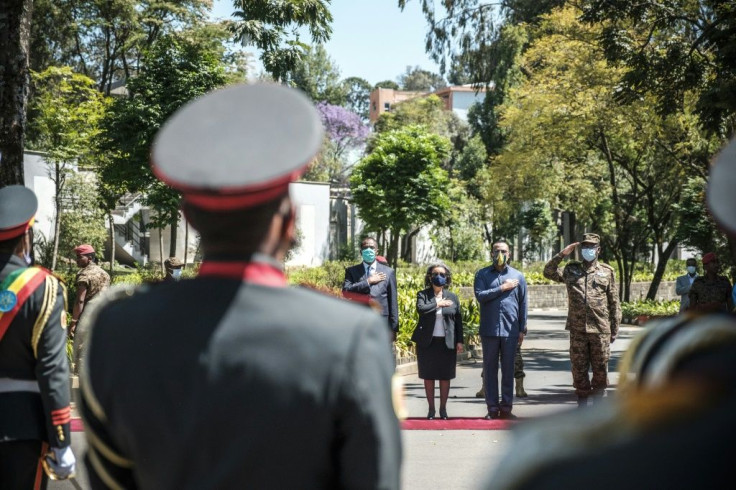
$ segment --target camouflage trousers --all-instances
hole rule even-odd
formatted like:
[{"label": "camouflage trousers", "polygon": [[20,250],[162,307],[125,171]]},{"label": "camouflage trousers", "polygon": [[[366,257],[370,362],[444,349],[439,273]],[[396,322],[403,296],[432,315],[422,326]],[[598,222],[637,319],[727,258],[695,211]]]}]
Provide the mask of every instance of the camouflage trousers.
[{"label": "camouflage trousers", "polygon": [[514,378],[517,379],[524,378],[525,376],[524,367],[524,363],[521,354],[521,346],[517,345],[515,350],[514,369]]},{"label": "camouflage trousers", "polygon": [[[572,369],[573,385],[578,396],[601,395],[608,385],[608,363],[610,356],[610,334],[586,333],[579,333],[570,331],[570,357]],[[589,377],[589,369],[592,369],[592,381]]]}]

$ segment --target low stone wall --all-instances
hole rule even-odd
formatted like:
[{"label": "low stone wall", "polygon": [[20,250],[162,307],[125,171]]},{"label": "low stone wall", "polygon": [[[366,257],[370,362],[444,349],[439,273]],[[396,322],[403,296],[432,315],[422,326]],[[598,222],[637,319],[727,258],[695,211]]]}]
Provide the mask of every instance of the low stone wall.
[{"label": "low stone wall", "polygon": [[[566,286],[562,284],[555,284],[553,285],[534,285],[528,286],[529,308],[534,309],[546,308],[563,309],[567,307],[567,295]],[[675,282],[661,282],[658,289],[657,300],[668,300],[679,299],[679,296],[675,294]],[[649,288],[650,282],[631,283],[631,290],[630,297],[631,301],[642,300],[645,298]],[[473,289],[470,287],[461,287],[460,292],[461,296],[466,297],[473,297]]]}]

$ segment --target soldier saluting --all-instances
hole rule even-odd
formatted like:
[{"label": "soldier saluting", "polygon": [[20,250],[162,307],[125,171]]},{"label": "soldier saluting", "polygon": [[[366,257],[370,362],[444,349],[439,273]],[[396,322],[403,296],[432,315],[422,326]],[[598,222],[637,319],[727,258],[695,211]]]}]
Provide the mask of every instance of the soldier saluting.
[{"label": "soldier saluting", "polygon": [[81,410],[90,446],[86,461],[93,488],[203,489],[207,488],[399,488],[400,432],[391,397],[392,358],[385,322],[371,310],[306,289],[288,287],[281,264],[295,237],[295,209],[289,197],[288,184],[300,176],[321,147],[323,134],[319,115],[309,100],[298,91],[277,85],[241,85],[215,91],[181,108],[158,132],[152,152],[153,170],[160,179],[183,194],[183,210],[188,221],[200,234],[204,259],[197,278],[185,281],[170,281],[135,289],[113,289],[83,317],[82,327],[88,331],[87,354],[81,366]]},{"label": "soldier saluting", "polygon": [[[600,238],[598,234],[589,233],[584,235],[582,242],[571,243],[545,265],[544,276],[549,279],[566,284],[568,296],[568,313],[566,329],[570,331],[570,355],[574,388],[578,397],[578,406],[586,407],[589,395],[602,396],[608,384],[608,363],[610,356],[610,344],[614,342],[617,335],[621,317],[618,289],[613,268],[596,260],[600,252]],[[583,261],[570,261],[563,269],[557,266],[580,244]],[[592,381],[589,376],[589,369],[592,369]]]},{"label": "soldier saluting", "polygon": [[31,266],[31,230],[38,205],[35,193],[22,186],[8,186],[0,190],[0,487],[11,489],[29,489],[46,488],[48,477],[42,470],[43,466],[53,479],[66,479],[74,474],[75,458],[70,447],[70,401],[69,368],[66,353],[66,290],[63,284],[46,269]]}]

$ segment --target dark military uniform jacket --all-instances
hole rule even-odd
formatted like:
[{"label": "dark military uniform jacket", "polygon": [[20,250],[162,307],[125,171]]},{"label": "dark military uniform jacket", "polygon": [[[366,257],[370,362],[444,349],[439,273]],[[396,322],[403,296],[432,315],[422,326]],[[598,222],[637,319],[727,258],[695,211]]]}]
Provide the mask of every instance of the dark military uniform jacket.
[{"label": "dark military uniform jacket", "polygon": [[381,317],[364,307],[308,290],[236,278],[203,275],[204,263],[197,279],[161,283],[133,290],[109,289],[84,321],[90,323],[87,353],[82,368],[80,409],[90,445],[87,464],[93,489],[117,484],[126,488],[170,489],[245,488],[398,488],[401,453],[399,427],[391,396],[392,362],[389,337]]},{"label": "dark military uniform jacket", "polygon": [[545,265],[544,276],[548,279],[566,284],[569,305],[566,329],[576,333],[596,333],[617,335],[621,317],[618,289],[613,269],[606,264],[596,261],[586,269],[583,262],[571,261],[563,268],[557,268],[565,256],[557,254]]},{"label": "dark military uniform jacket", "polygon": [[[62,448],[70,445],[70,423],[71,419],[69,369],[66,353],[66,289],[59,280],[46,270],[40,270],[40,282],[22,304],[0,341],[0,442],[19,440],[40,440],[48,442],[52,447]],[[14,272],[28,268],[23,260],[15,256],[0,255],[0,283]]]}]

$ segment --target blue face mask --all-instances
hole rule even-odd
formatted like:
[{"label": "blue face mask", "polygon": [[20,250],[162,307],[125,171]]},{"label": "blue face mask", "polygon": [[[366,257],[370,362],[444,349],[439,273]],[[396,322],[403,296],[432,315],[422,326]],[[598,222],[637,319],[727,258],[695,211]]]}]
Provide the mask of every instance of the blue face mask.
[{"label": "blue face mask", "polygon": [[181,277],[182,274],[182,270],[180,269],[173,269],[171,274],[174,279],[178,281]]},{"label": "blue face mask", "polygon": [[697,270],[696,266],[687,266],[687,270],[690,275],[695,274]]},{"label": "blue face mask", "polygon": [[439,275],[432,275],[431,277],[431,281],[433,285],[440,287],[444,287],[445,286],[447,282],[447,278],[445,276]]},{"label": "blue face mask", "polygon": [[24,260],[28,266],[32,265],[33,261],[31,256],[28,253],[24,253]]},{"label": "blue face mask", "polygon": [[375,250],[370,248],[366,248],[361,251],[361,253],[363,260],[368,264],[372,264],[375,260],[376,254]]},{"label": "blue face mask", "polygon": [[595,260],[597,256],[597,250],[594,248],[582,248],[581,253],[584,260],[588,262],[591,262]]}]

